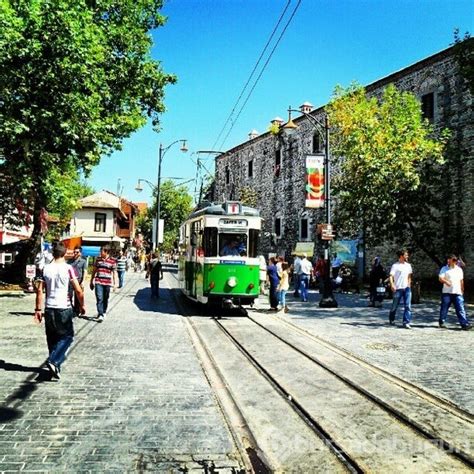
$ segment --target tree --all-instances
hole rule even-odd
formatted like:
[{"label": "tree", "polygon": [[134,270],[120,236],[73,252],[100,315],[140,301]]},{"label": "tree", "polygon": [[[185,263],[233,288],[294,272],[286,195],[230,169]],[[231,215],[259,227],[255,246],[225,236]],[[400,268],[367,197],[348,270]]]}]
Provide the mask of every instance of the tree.
[{"label": "tree", "polygon": [[[188,216],[192,209],[192,197],[185,186],[176,186],[172,180],[166,180],[161,183],[160,190],[161,197],[160,206],[160,219],[164,219],[164,228],[163,243],[160,250],[167,252],[174,248],[174,243],[179,237],[179,230],[180,226]],[[156,216],[156,200],[150,212],[151,216]]]},{"label": "tree", "polygon": [[449,134],[444,130],[436,140],[432,126],[423,118],[420,103],[413,94],[399,91],[391,84],[385,89],[381,98],[368,97],[361,86],[355,84],[346,89],[338,88],[327,108],[332,134],[331,147],[335,165],[331,184],[337,202],[335,219],[340,231],[356,234],[364,227],[368,244],[376,245],[390,239],[422,249],[435,263],[440,264],[439,246],[434,236],[440,234],[435,230],[440,228],[441,195],[437,193],[442,175],[443,151]]},{"label": "tree", "polygon": [[[0,149],[4,156],[0,163],[0,177],[7,177],[9,193],[0,210],[5,219],[11,216],[11,211],[20,205],[29,211],[20,214],[32,216],[34,229],[28,252],[32,257],[39,242],[41,212],[50,207],[58,179],[74,170],[87,173],[97,164],[102,156],[120,148],[122,140],[144,124],[149,116],[155,129],[159,126],[159,114],[164,111],[163,99],[165,86],[175,82],[175,77],[163,72],[159,62],[150,58],[151,38],[148,31],[164,24],[164,18],[158,13],[162,5],[162,0],[123,0],[119,2],[111,0],[37,0],[25,2],[18,0],[0,0]],[[28,256],[24,255],[19,264],[26,262]]]},{"label": "tree", "polygon": [[459,29],[455,29],[454,34],[454,45],[455,53],[458,63],[460,72],[462,76],[467,82],[471,94],[474,94],[474,38],[471,38],[470,32],[465,33],[462,39],[459,33]]}]

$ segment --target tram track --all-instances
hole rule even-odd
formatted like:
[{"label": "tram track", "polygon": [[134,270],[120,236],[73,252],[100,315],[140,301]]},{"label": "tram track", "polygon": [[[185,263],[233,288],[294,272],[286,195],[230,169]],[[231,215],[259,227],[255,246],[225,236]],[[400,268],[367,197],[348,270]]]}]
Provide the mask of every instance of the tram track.
[{"label": "tram track", "polygon": [[[290,323],[274,316],[269,317],[283,323],[287,329],[292,330],[319,344],[323,343],[326,348],[342,356],[350,363],[354,363],[371,372],[374,377],[383,377],[388,384],[398,387],[390,393],[392,394],[398,392],[398,396],[404,392],[409,392],[410,398],[411,413],[407,413],[407,406],[388,397],[386,387],[379,387],[378,391],[368,388],[355,379],[334,368],[328,363],[288,340],[288,332],[285,337],[258,321],[254,317],[248,316],[252,321],[265,331],[284,343],[303,356],[316,364],[363,396],[370,400],[415,431],[437,445],[443,450],[450,453],[461,460],[470,467],[474,467],[474,458],[456,438],[462,430],[467,430],[474,420],[472,415],[447,401],[428,392],[363,360],[331,343],[309,333]],[[426,417],[426,409],[438,412],[436,419],[441,424],[449,419],[452,429],[447,430],[432,424],[432,419]],[[466,444],[471,447],[474,442],[474,437],[471,430],[471,439],[468,439]],[[413,413],[413,404],[418,408],[421,413]],[[418,403],[414,400],[418,397]]]},{"label": "tram track", "polygon": [[[282,323],[290,329],[315,342],[327,348],[333,352],[368,369],[376,375],[381,376],[387,380],[405,389],[437,406],[470,423],[474,423],[474,415],[448,400],[436,395],[413,383],[375,365],[336,344],[313,333],[289,321],[284,317],[272,314],[267,317]],[[256,317],[248,315],[254,322],[264,328],[269,332],[271,331],[259,322]]]},{"label": "tram track", "polygon": [[[328,439],[330,447],[334,443],[347,458],[363,471],[380,470],[379,466],[367,459],[361,461],[354,449],[344,447],[351,444],[350,440],[338,435],[331,424],[331,418],[321,422],[316,410],[310,410],[312,399],[301,388],[301,382],[281,371],[281,364],[272,364],[271,358],[261,352],[257,346],[264,343],[269,336],[290,349],[311,364],[316,365],[325,372],[326,380],[319,382],[325,384],[331,377],[344,384],[347,390],[356,392],[358,397],[362,397],[366,400],[358,402],[366,405],[364,425],[371,417],[385,417],[385,423],[390,424],[399,431],[400,440],[410,449],[410,443],[416,444],[423,443],[420,438],[424,438],[434,449],[425,444],[423,450],[436,458],[436,449],[440,458],[446,457],[446,460],[438,459],[445,470],[450,464],[449,458],[453,458],[453,465],[462,470],[462,465],[467,468],[473,467],[472,455],[464,447],[452,440],[446,441],[428,425],[438,423],[436,418],[430,419],[427,406],[424,407],[425,425],[410,417],[383,399],[338,373],[327,364],[317,360],[286,340],[286,338],[276,334],[249,318],[247,321],[252,321],[251,326],[242,330],[242,324],[228,320],[214,321],[221,329],[240,349],[252,364],[258,368],[266,378],[271,380],[281,393],[303,417]],[[466,433],[472,432],[471,425],[463,420],[454,424],[454,432]],[[377,422],[370,426],[370,420],[368,431],[377,431]],[[283,350],[274,343],[269,343],[275,352]],[[255,338],[256,327],[265,334]],[[387,435],[380,433],[380,441]],[[395,452],[391,454],[395,458],[399,457]],[[337,386],[332,381],[329,386]],[[312,369],[307,363],[309,373]],[[306,386],[311,386],[311,383],[305,382]],[[337,425],[338,419],[332,419]],[[345,390],[339,386],[339,391]],[[349,397],[357,398],[355,394]],[[322,391],[317,392],[322,396]],[[427,456],[426,462],[430,463]],[[377,413],[373,416],[372,411]],[[293,360],[297,360],[293,355]]]},{"label": "tram track", "polygon": [[[340,436],[327,419],[321,421],[305,397],[300,397],[297,389],[282,378],[258,356],[256,349],[246,341],[244,333],[255,333],[256,328],[283,344],[299,355],[315,365],[319,362],[280,335],[249,317],[227,319],[221,316],[207,320],[202,317],[192,318],[200,323],[191,322],[203,345],[208,345],[212,338],[202,336],[201,332],[205,325],[212,324],[219,328],[219,332],[224,335],[273,387],[291,408],[337,458],[347,472],[369,472],[386,468],[372,461],[365,456],[360,457],[350,446],[346,450],[347,440]],[[442,468],[445,472],[454,471],[459,472],[472,467],[472,456],[455,443],[441,438],[424,427],[413,423],[411,419],[385,401],[343,376],[324,363],[318,365],[327,375],[336,379],[365,399],[379,410],[383,410],[392,424],[414,443],[425,444],[422,449],[427,465],[433,464],[434,469]],[[231,396],[234,391],[231,384],[225,381],[225,374],[219,374],[224,378],[221,383],[228,386]],[[460,421],[467,423],[470,414],[461,412]],[[248,325],[250,321],[252,326],[243,332],[238,329],[244,324]],[[419,467],[421,454],[412,454]],[[444,404],[442,399],[436,408],[441,409]],[[219,371],[219,359],[213,361]],[[206,347],[206,352],[211,353],[212,349]],[[254,436],[255,442],[259,442],[258,436]],[[457,416],[450,410],[450,416]],[[359,422],[355,418],[353,423]],[[421,471],[429,470],[425,467]],[[408,467],[410,455],[408,455]],[[407,446],[411,443],[406,441]],[[288,327],[284,329],[288,332]]]}]

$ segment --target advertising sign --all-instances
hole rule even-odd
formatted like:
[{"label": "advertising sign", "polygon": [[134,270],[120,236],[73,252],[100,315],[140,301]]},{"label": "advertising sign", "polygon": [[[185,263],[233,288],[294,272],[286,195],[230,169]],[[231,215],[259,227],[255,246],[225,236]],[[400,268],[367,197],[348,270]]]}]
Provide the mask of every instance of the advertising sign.
[{"label": "advertising sign", "polygon": [[26,278],[29,279],[34,279],[36,275],[36,266],[34,265],[26,265]]},{"label": "advertising sign", "polygon": [[305,208],[320,208],[324,206],[325,195],[324,194],[324,155],[322,154],[306,155],[306,174],[305,197]]}]

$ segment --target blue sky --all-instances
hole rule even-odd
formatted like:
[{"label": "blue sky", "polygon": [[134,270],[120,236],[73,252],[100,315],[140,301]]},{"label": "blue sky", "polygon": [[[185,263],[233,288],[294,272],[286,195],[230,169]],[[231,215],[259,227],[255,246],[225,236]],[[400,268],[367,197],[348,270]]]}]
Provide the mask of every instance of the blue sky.
[{"label": "blue sky", "polygon": [[[151,188],[144,184],[140,194],[134,190],[139,177],[156,183],[159,144],[166,146],[181,138],[187,138],[189,151],[185,154],[179,152],[179,144],[170,147],[163,160],[162,177],[194,178],[196,171],[195,161],[198,155],[213,170],[213,158],[196,154],[197,151],[213,149],[226,150],[247,140],[249,131],[266,132],[271,119],[277,116],[286,119],[288,106],[297,107],[307,100],[317,107],[327,103],[337,83],[346,86],[355,80],[362,84],[370,83],[448,47],[453,41],[453,29],[474,34],[474,0],[302,0],[298,7],[298,0],[167,0],[162,11],[168,18],[166,25],[153,33],[154,45],[152,56],[161,61],[164,71],[178,75],[178,82],[166,89],[165,103],[167,110],[162,117],[160,134],[153,132],[150,126],[144,127],[124,142],[122,150],[102,159],[87,181],[98,191],[106,189],[116,192],[119,184],[125,197],[133,201],[151,201]],[[233,115],[233,127],[224,125],[286,6],[286,12],[276,33]],[[295,8],[295,13],[241,113],[237,115]],[[195,191],[192,183],[189,191]]]}]

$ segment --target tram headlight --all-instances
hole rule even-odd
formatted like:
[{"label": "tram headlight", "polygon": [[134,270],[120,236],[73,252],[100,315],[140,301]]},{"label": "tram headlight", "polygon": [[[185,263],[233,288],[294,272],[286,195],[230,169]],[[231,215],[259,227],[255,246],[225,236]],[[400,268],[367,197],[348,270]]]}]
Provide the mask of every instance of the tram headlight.
[{"label": "tram headlight", "polygon": [[227,281],[227,285],[231,288],[233,288],[237,285],[237,281],[236,277],[230,277]]},{"label": "tram headlight", "polygon": [[252,283],[250,283],[248,287],[250,290],[254,288],[255,285]]},{"label": "tram headlight", "polygon": [[212,289],[216,288],[215,287],[215,282],[213,281],[212,280],[209,284],[209,288]]}]

